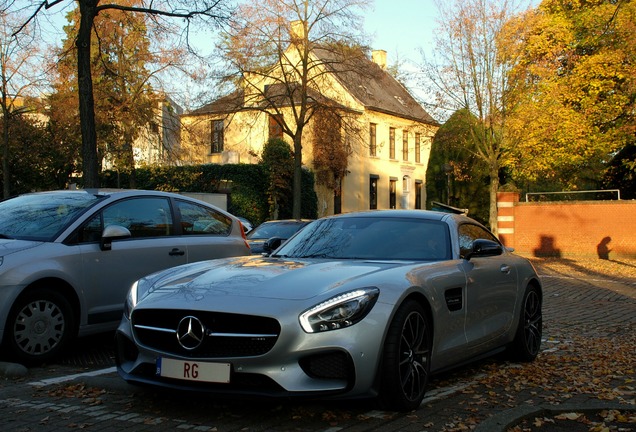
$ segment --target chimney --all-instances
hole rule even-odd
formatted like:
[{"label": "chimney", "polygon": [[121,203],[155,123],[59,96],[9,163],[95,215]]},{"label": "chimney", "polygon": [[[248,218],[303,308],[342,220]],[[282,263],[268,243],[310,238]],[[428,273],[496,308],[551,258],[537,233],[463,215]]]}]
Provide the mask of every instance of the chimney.
[{"label": "chimney", "polygon": [[290,26],[290,36],[292,41],[304,41],[306,38],[304,22],[301,20],[294,20],[296,21],[291,21]]},{"label": "chimney", "polygon": [[386,69],[387,65],[387,52],[384,50],[373,50],[372,53],[372,61],[378,65],[383,69]]}]

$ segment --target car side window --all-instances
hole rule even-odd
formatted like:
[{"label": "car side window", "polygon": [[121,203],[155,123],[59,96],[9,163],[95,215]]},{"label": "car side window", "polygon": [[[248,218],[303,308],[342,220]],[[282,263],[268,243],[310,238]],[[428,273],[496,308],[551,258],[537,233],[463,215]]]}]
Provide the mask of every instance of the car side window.
[{"label": "car side window", "polygon": [[465,223],[459,226],[458,232],[459,236],[460,256],[463,258],[472,251],[474,240],[481,239],[491,240],[499,243],[496,237],[482,227],[474,224]]},{"label": "car side window", "polygon": [[231,231],[232,223],[232,219],[213,209],[193,203],[179,200],[176,200],[176,205],[180,212],[182,229],[184,235],[228,235]]},{"label": "car side window", "polygon": [[102,210],[84,225],[79,234],[79,241],[83,243],[88,242],[99,241],[103,229],[110,225],[120,225],[130,230],[132,238],[156,237],[173,235],[173,220],[169,201],[164,198],[145,197],[123,200],[113,204]]}]

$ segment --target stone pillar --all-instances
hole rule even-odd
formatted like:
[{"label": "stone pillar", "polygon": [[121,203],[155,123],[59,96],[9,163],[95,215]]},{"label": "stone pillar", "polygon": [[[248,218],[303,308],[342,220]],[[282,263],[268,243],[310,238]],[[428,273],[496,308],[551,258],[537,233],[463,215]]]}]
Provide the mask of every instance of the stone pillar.
[{"label": "stone pillar", "polygon": [[515,248],[515,230],[514,209],[515,203],[519,202],[519,198],[520,194],[516,192],[497,192],[497,201],[498,215],[497,222],[498,236],[499,238],[505,246]]}]

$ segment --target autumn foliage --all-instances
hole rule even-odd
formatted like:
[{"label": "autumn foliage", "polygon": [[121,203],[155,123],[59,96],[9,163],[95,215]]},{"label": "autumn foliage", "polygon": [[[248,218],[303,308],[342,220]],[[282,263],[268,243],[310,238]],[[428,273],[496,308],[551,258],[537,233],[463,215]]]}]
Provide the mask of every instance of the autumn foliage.
[{"label": "autumn foliage", "polygon": [[590,1],[576,1],[544,0],[537,9],[532,9],[509,22],[506,35],[501,40],[502,47],[516,62],[511,74],[515,91],[509,95],[515,103],[508,124],[508,131],[512,139],[511,156],[505,164],[518,180],[533,182],[543,178],[566,189],[582,188],[589,179],[597,179],[613,153],[633,143],[636,94],[636,47],[633,36],[636,30],[636,5],[632,2],[600,0]]}]

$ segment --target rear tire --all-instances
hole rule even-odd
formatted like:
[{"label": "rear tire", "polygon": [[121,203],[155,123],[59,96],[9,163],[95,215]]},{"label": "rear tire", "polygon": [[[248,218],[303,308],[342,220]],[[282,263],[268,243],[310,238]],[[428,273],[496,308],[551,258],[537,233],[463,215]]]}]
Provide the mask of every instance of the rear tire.
[{"label": "rear tire", "polygon": [[73,337],[74,319],[70,303],[59,293],[50,289],[40,288],[29,292],[17,299],[10,312],[6,332],[6,341],[12,357],[17,361],[30,365],[46,362],[59,355],[66,347]]},{"label": "rear tire", "polygon": [[515,361],[526,362],[532,361],[536,358],[540,351],[541,340],[542,336],[542,302],[540,292],[538,288],[532,285],[527,288],[523,299],[521,312],[517,331],[514,339],[509,348],[509,354],[511,359]]},{"label": "rear tire", "polygon": [[408,300],[399,307],[389,327],[384,347],[380,381],[380,391],[379,398],[383,408],[403,412],[411,411],[419,407],[425,395],[425,390],[429,380],[432,344],[432,329],[428,315],[420,304],[413,300]]}]

